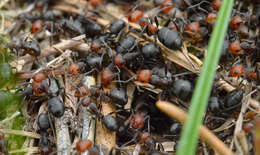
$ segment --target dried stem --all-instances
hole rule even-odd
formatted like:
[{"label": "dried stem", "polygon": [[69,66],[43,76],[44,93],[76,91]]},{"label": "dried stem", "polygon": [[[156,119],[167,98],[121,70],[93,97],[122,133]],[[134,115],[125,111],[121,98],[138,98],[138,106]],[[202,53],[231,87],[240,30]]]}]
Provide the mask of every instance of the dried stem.
[{"label": "dried stem", "polygon": [[[81,44],[81,40],[85,38],[85,35],[82,35],[75,37],[69,40],[64,41],[47,48],[46,48],[41,51],[41,55],[38,57],[36,58],[39,59],[44,58],[44,57],[57,54],[58,53],[59,53],[54,47],[54,46],[59,49],[64,50],[73,48],[78,45]],[[31,55],[27,55],[20,57],[18,60],[18,66],[15,68],[23,68],[21,67],[25,65],[23,64],[26,64],[34,60],[34,56],[33,58]]]},{"label": "dried stem", "polygon": [[[227,148],[228,147],[206,127],[202,125],[201,124],[199,131],[200,138],[206,142],[209,145],[218,153],[222,155],[233,155],[234,153]],[[160,110],[168,115],[172,118],[177,120],[181,123],[184,124],[187,118],[187,113],[182,110],[173,104],[168,102],[162,101],[158,101],[156,104],[156,105]]]},{"label": "dried stem", "polygon": [[10,134],[24,136],[33,138],[38,139],[42,138],[41,137],[41,135],[33,132],[30,132],[19,130],[3,129],[0,129],[0,133],[1,132],[5,134]]}]

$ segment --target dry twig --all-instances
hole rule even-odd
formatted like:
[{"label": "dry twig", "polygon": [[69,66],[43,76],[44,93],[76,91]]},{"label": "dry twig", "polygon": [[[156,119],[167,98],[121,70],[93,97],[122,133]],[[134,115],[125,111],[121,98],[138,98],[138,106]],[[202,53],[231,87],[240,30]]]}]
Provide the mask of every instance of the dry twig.
[{"label": "dry twig", "polygon": [[[206,142],[209,145],[218,153],[222,155],[233,155],[233,152],[228,149],[226,145],[207,128],[206,127],[201,125],[199,131],[200,138]],[[168,115],[172,118],[177,120],[183,124],[184,124],[187,117],[187,114],[182,110],[173,104],[163,101],[158,101],[156,104],[157,107],[162,111]]]}]

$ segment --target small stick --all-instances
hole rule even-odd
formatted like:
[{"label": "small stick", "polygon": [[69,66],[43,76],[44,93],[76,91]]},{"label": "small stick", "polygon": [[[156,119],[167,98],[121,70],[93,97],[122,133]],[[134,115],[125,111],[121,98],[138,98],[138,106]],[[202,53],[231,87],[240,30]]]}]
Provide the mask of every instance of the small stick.
[{"label": "small stick", "polygon": [[[201,124],[199,131],[200,138],[206,142],[209,145],[216,150],[216,152],[222,155],[234,155],[234,153],[230,150],[227,148],[228,147],[206,127],[202,125]],[[187,113],[182,110],[173,104],[170,103],[165,101],[160,101],[156,102],[156,105],[161,111],[165,113],[172,118],[177,120],[181,123],[184,124],[187,117],[188,116]]]},{"label": "small stick", "polygon": [[20,130],[4,129],[0,129],[0,133],[1,132],[5,134],[11,134],[16,135],[29,137],[37,139],[40,139],[41,137],[41,135],[33,132],[29,132]]},{"label": "small stick", "polygon": [[[96,134],[95,141],[97,145],[105,145],[109,150],[116,146],[116,132],[112,132],[107,129],[102,123],[101,121],[97,121],[96,124]],[[106,115],[110,113],[115,111],[115,107],[114,107],[109,103],[102,101],[101,104],[102,104],[101,113],[104,115]],[[112,83],[109,88],[111,88],[115,87],[114,83],[113,85]],[[100,76],[98,76],[98,83],[100,83]],[[105,92],[108,88],[104,88]]]},{"label": "small stick", "polygon": [[36,153],[40,153],[40,148],[38,147],[28,147],[30,148],[25,148],[17,150],[13,150],[9,151],[10,154],[19,153],[27,153],[25,152],[32,154]]},{"label": "small stick", "polygon": [[3,0],[0,4],[0,9],[10,1],[11,0]]},{"label": "small stick", "polygon": [[[95,119],[91,117],[91,114],[87,111],[85,107],[84,107],[81,112],[82,112],[83,121],[82,134],[82,139],[88,139],[92,141],[94,144],[95,136],[94,138],[95,132]],[[83,79],[85,80],[84,84],[89,88],[92,86],[95,86],[96,84],[95,78],[91,76],[87,76]],[[87,152],[86,152],[81,155],[86,155],[89,153]]]},{"label": "small stick", "polygon": [[[71,114],[70,114],[70,110],[65,109],[65,111],[62,117],[58,118],[55,118],[55,125],[57,140],[56,139],[57,153],[59,155],[70,155],[71,147],[71,142],[70,138],[69,131],[66,119],[70,116],[68,115],[73,115]],[[63,79],[61,76],[58,76],[57,79],[59,80],[59,84],[61,84],[61,87],[65,88],[66,90]],[[66,97],[65,100],[66,103],[68,101]]]},{"label": "small stick", "polygon": [[65,121],[64,120],[64,116],[60,117],[62,118],[55,118],[55,126],[57,138],[56,144],[57,146],[57,151],[58,155],[70,155],[71,140],[70,139],[68,127]]},{"label": "small stick", "polygon": [[3,124],[13,119],[19,115],[21,114],[19,113],[21,112],[17,111],[16,112],[12,114],[13,115],[9,117],[4,119],[5,120],[0,121],[0,124]]},{"label": "small stick", "polygon": [[[37,58],[40,59],[50,55],[54,55],[58,53],[60,53],[54,48],[52,47],[54,46],[62,50],[70,49],[73,48],[78,45],[82,43],[79,41],[85,38],[85,35],[81,35],[76,37],[75,37],[69,40],[64,41],[47,48],[46,48],[41,51],[41,55]],[[29,62],[33,61],[34,56],[33,58],[31,55],[27,55],[20,57],[18,60],[18,65],[22,65],[23,67],[23,65],[28,63]]]}]

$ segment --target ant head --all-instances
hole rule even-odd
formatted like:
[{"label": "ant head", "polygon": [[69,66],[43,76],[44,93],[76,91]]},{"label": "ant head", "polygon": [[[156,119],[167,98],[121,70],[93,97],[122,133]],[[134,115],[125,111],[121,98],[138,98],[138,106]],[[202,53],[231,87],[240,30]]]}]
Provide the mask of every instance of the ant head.
[{"label": "ant head", "polygon": [[36,20],[32,25],[31,32],[35,34],[40,32],[42,29],[44,25],[43,21],[41,20]]},{"label": "ant head", "polygon": [[222,0],[214,0],[212,4],[214,9],[214,10],[218,11],[219,10],[221,6]]},{"label": "ant head", "polygon": [[33,90],[33,95],[37,96],[41,96],[44,92],[43,88],[42,90],[41,82],[39,82],[33,81],[31,84],[31,86]]},{"label": "ant head", "polygon": [[95,9],[99,7],[102,3],[102,0],[88,0],[88,3]]},{"label": "ant head", "polygon": [[41,72],[34,74],[35,75],[31,78],[36,82],[40,82],[46,79],[46,74],[44,72]]},{"label": "ant head", "polygon": [[149,24],[149,19],[145,17],[141,17],[139,20],[139,25],[143,28],[147,25]]},{"label": "ant head", "polygon": [[233,66],[230,71],[229,76],[234,77],[241,77],[244,73],[244,65],[241,64],[237,64]]},{"label": "ant head", "polygon": [[75,92],[75,95],[73,96],[77,97],[81,97],[88,96],[90,92],[86,86],[84,85],[80,85],[82,86],[79,86]]},{"label": "ant head", "polygon": [[206,20],[206,22],[212,25],[214,25],[216,21],[217,17],[217,14],[213,12],[212,12],[210,13],[209,13],[205,20]]},{"label": "ant head", "polygon": [[164,0],[160,7],[161,12],[160,10],[160,12],[164,14],[165,14],[169,12],[174,8],[174,4],[173,4],[172,0]]},{"label": "ant head", "polygon": [[143,131],[145,132],[140,133],[139,136],[139,142],[143,143],[147,141],[147,140],[151,138],[151,137],[150,133]]},{"label": "ant head", "polygon": [[184,28],[186,29],[184,29],[186,34],[191,37],[193,38],[197,38],[200,36],[198,36],[200,28],[200,26],[199,22],[193,22],[191,23]]},{"label": "ant head", "polygon": [[91,50],[97,53],[97,51],[98,53],[101,48],[102,44],[102,43],[100,39],[96,39],[92,41],[91,44]]},{"label": "ant head", "polygon": [[150,70],[144,69],[140,71],[139,71],[137,76],[137,80],[142,83],[149,83],[150,80],[152,75],[152,71]]},{"label": "ant head", "polygon": [[68,71],[68,73],[72,75],[78,75],[80,71],[80,66],[78,64],[74,63],[73,63],[69,66]]},{"label": "ant head", "polygon": [[239,29],[242,23],[243,23],[243,18],[242,20],[241,16],[237,15],[233,17],[230,24],[230,27],[235,30]]},{"label": "ant head", "polygon": [[133,116],[131,120],[131,126],[135,129],[142,129],[144,127],[145,121],[144,117],[140,114],[138,113],[137,113],[134,115]]},{"label": "ant head", "polygon": [[128,16],[128,21],[134,23],[138,22],[140,18],[144,17],[143,16],[143,12],[139,10],[135,10],[131,12]]},{"label": "ant head", "polygon": [[242,49],[240,43],[241,42],[237,40],[235,41],[230,43],[229,46],[229,50],[233,53],[231,54],[238,55],[242,55],[243,53],[242,54]]},{"label": "ant head", "polygon": [[119,54],[115,56],[114,59],[114,63],[116,66],[120,68],[124,66],[126,62],[122,55],[120,54]]},{"label": "ant head", "polygon": [[92,103],[91,98],[87,97],[84,97],[80,102],[80,104],[84,106],[85,107],[87,107]]},{"label": "ant head", "polygon": [[101,76],[101,84],[106,86],[107,85],[108,85],[112,82],[114,78],[114,74],[109,68],[105,68],[102,73]]},{"label": "ant head", "polygon": [[91,141],[87,139],[83,140],[79,140],[76,145],[75,150],[79,153],[84,153],[85,152],[93,146],[91,145],[93,145]]}]

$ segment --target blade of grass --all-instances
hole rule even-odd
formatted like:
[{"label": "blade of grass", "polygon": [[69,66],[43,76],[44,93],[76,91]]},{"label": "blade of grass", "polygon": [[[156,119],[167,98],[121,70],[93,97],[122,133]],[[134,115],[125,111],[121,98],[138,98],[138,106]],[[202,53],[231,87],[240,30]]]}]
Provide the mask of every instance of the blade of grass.
[{"label": "blade of grass", "polygon": [[218,14],[217,22],[216,23],[209,43],[208,54],[205,59],[201,74],[196,85],[191,102],[191,104],[187,121],[182,132],[181,137],[180,143],[177,151],[177,155],[191,155],[195,154],[195,150],[197,145],[198,133],[200,124],[202,123],[202,119],[207,106],[207,102],[210,94],[210,91],[212,87],[213,79],[218,61],[219,61],[220,54],[223,42],[227,29],[230,15],[231,15],[233,3],[233,0],[223,0],[221,8]]}]

